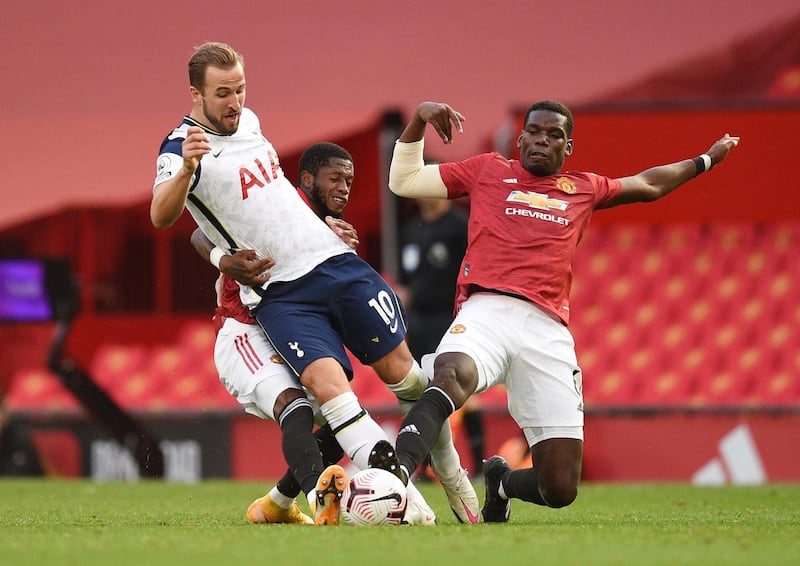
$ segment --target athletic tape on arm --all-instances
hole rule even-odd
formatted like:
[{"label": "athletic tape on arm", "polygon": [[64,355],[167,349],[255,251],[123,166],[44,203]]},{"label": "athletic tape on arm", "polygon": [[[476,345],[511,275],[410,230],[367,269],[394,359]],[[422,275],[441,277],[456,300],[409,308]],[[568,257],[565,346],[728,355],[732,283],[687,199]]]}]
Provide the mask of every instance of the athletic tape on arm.
[{"label": "athletic tape on arm", "polygon": [[210,253],[209,260],[211,264],[219,270],[220,268],[220,261],[223,256],[227,254],[224,249],[217,246],[212,249]]},{"label": "athletic tape on arm", "polygon": [[441,178],[438,165],[425,165],[423,160],[424,140],[408,143],[396,142],[394,149],[389,175],[389,186],[391,191],[398,196],[413,198],[446,198],[447,190]]}]

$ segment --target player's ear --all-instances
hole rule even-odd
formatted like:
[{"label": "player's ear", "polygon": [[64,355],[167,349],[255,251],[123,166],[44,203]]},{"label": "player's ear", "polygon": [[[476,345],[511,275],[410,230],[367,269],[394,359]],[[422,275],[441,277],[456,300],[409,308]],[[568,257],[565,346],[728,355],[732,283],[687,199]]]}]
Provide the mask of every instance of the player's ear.
[{"label": "player's ear", "polygon": [[565,151],[565,155],[570,156],[573,152],[574,148],[574,144],[573,139],[572,140],[571,138],[567,140]]},{"label": "player's ear", "polygon": [[306,170],[302,170],[300,174],[300,181],[301,187],[306,188],[313,186],[314,176],[312,173]]},{"label": "player's ear", "polygon": [[199,90],[194,86],[190,86],[190,95],[194,104],[201,100],[202,96]]},{"label": "player's ear", "polygon": [[516,145],[517,148],[520,148],[521,146],[522,139],[524,132],[521,132],[519,136],[518,137]]}]

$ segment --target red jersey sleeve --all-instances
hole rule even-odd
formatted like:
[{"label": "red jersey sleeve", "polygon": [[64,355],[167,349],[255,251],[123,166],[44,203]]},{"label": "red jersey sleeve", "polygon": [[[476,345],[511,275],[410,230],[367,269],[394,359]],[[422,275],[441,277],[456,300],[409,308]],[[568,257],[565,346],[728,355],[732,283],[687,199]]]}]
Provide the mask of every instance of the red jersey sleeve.
[{"label": "red jersey sleeve", "polygon": [[223,274],[223,278],[222,293],[220,299],[220,306],[216,309],[215,313],[217,317],[233,318],[236,320],[245,324],[254,324],[255,322],[251,316],[248,308],[242,304],[239,293],[239,284],[232,278]]},{"label": "red jersey sleeve", "polygon": [[595,207],[596,208],[614,199],[621,191],[621,183],[618,179],[614,179],[592,173],[587,173],[586,175],[595,187],[595,194],[596,198]]}]

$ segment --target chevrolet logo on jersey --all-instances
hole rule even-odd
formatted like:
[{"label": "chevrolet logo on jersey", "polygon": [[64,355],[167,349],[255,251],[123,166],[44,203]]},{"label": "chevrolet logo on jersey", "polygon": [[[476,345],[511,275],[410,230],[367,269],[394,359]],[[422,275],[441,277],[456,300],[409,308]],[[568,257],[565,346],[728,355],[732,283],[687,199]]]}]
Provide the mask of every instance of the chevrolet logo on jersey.
[{"label": "chevrolet logo on jersey", "polygon": [[569,202],[557,199],[550,198],[545,194],[515,190],[509,194],[506,200],[510,202],[526,203],[529,207],[543,210],[558,210],[565,211]]}]

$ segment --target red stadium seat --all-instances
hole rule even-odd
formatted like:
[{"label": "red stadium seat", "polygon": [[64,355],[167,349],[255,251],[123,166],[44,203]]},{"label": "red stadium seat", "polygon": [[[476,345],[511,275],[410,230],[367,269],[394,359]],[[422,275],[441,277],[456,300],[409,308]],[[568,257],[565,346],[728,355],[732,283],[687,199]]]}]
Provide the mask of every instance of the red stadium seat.
[{"label": "red stadium seat", "polygon": [[144,345],[138,344],[133,345],[113,343],[108,343],[99,347],[91,361],[88,371],[95,381],[110,393],[118,386],[119,382],[127,379],[131,375],[141,371],[147,361],[147,350]]},{"label": "red stadium seat", "polygon": [[631,406],[635,404],[637,383],[635,375],[630,375],[621,370],[614,364],[609,364],[604,371],[595,371],[590,374],[583,373],[583,391],[585,407],[594,409],[601,408]]},{"label": "red stadium seat", "polygon": [[788,348],[781,350],[766,350],[767,357],[753,381],[751,396],[752,401],[761,405],[769,407],[800,407],[800,350],[796,341]]},{"label": "red stadium seat", "polygon": [[185,352],[213,358],[213,353],[216,336],[214,325],[210,317],[208,320],[189,322],[183,325],[180,330],[178,336],[177,345]]},{"label": "red stadium seat", "polygon": [[217,408],[219,404],[219,390],[225,388],[217,379],[212,380],[203,374],[186,370],[168,382],[165,394],[165,400],[170,408],[181,409],[210,409]]},{"label": "red stadium seat", "polygon": [[47,370],[38,368],[17,371],[12,379],[10,388],[5,395],[4,400],[11,411],[23,411],[28,410],[39,411],[72,412],[80,409],[80,405],[70,391],[65,388],[58,377]]},{"label": "red stadium seat", "polygon": [[199,364],[198,357],[192,353],[184,350],[176,344],[168,344],[166,345],[161,345],[151,348],[148,354],[148,362],[146,366],[147,371],[156,376],[167,378],[166,379],[179,377],[183,371],[194,368]]},{"label": "red stadium seat", "polygon": [[143,370],[138,370],[127,375],[112,387],[108,388],[108,393],[124,408],[130,410],[150,410],[158,412],[165,410],[167,406],[165,399],[165,384],[159,376]]},{"label": "red stadium seat", "polygon": [[[748,349],[735,347],[718,349],[715,353],[714,360],[709,363],[702,377],[698,377],[693,404],[698,406],[715,407],[730,407],[744,405],[750,398],[753,387],[753,376],[750,370],[750,363],[749,359],[752,354]],[[738,351],[742,352],[741,356],[734,355]]]},{"label": "red stadium seat", "polygon": [[692,396],[694,389],[694,376],[688,373],[673,370],[654,373],[643,377],[641,381],[641,386],[637,396],[637,403],[647,407],[680,406],[686,405],[687,401]]}]

